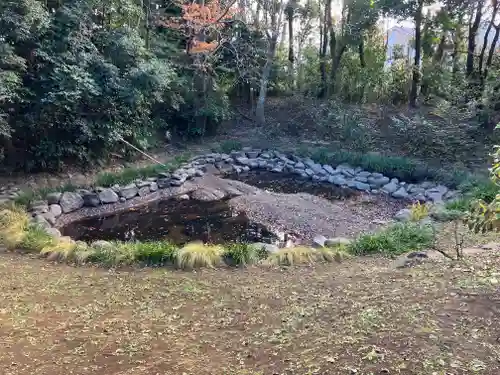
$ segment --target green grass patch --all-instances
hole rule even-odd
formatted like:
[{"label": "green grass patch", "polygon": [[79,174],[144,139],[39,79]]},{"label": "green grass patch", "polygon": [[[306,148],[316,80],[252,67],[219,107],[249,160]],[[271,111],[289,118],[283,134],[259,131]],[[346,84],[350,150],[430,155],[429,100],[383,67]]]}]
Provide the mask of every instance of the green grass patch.
[{"label": "green grass patch", "polygon": [[223,141],[219,147],[219,152],[228,154],[232,151],[238,151],[242,149],[242,144],[240,141],[234,140],[225,140],[227,141]]},{"label": "green grass patch", "polygon": [[117,172],[105,172],[98,174],[95,183],[96,185],[106,187],[112,186],[116,184],[127,184],[139,179],[158,176],[157,175],[162,172],[171,172],[182,164],[188,161],[188,155],[180,155],[175,157],[174,161],[164,165],[154,164],[143,167],[129,167]]},{"label": "green grass patch", "polygon": [[55,243],[54,238],[47,233],[45,229],[36,225],[28,226],[23,239],[19,245],[20,248],[25,250],[37,252],[41,252],[44,248],[49,247]]},{"label": "green grass patch", "polygon": [[348,248],[351,253],[355,255],[369,255],[374,254],[397,255],[412,251],[417,251],[428,247],[434,242],[434,235],[432,227],[415,223],[398,223],[376,233],[362,235],[355,240]]},{"label": "green grass patch", "polygon": [[457,188],[464,189],[468,186],[484,186],[485,190],[488,184],[488,178],[480,178],[472,175],[467,170],[459,169],[446,170],[439,168],[432,167],[420,161],[410,158],[394,156],[388,156],[370,153],[363,153],[343,150],[339,151],[331,151],[325,148],[317,148],[313,150],[300,149],[300,153],[304,156],[308,156],[317,162],[331,165],[348,164],[354,167],[360,167],[368,171],[381,173],[391,178],[397,178],[403,181],[411,183],[421,182],[425,180],[430,180],[441,183],[450,188]]},{"label": "green grass patch", "polygon": [[228,264],[240,266],[244,266],[255,263],[261,259],[265,258],[265,256],[262,257],[262,252],[259,252],[257,248],[254,245],[245,243],[231,243],[224,246],[224,252],[223,257],[227,259]]}]

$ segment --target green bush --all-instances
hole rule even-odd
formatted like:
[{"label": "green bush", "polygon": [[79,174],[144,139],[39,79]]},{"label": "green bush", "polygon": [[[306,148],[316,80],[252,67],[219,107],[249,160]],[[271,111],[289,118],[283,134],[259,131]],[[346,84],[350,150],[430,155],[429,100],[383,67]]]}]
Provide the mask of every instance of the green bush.
[{"label": "green bush", "polygon": [[240,266],[244,266],[255,263],[259,260],[259,255],[256,248],[252,244],[240,243],[232,243],[224,246],[224,252],[223,256],[228,259],[228,263]]},{"label": "green bush", "polygon": [[234,140],[227,140],[222,142],[219,148],[220,152],[228,154],[232,151],[237,151],[242,149],[242,144],[240,141]]},{"label": "green bush", "polygon": [[28,226],[24,237],[22,241],[19,245],[19,247],[25,250],[39,252],[46,247],[53,245],[55,242],[53,237],[47,233],[45,229],[39,226],[35,225]]},{"label": "green bush", "polygon": [[362,235],[349,245],[349,251],[356,255],[365,255],[378,254],[397,255],[411,251],[419,250],[428,247],[433,243],[434,237],[434,233],[431,227],[415,223],[398,223],[376,233]]},{"label": "green bush", "polygon": [[169,242],[165,241],[157,241],[153,242],[138,242],[131,244],[125,244],[132,247],[132,252],[134,256],[134,260],[141,262],[144,262],[148,264],[159,264],[172,263],[174,262],[177,249],[177,247]]}]

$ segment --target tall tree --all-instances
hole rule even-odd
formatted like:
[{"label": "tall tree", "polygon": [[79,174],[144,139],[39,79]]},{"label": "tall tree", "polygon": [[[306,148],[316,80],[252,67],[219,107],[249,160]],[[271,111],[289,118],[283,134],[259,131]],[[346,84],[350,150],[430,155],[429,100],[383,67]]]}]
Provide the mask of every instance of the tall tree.
[{"label": "tall tree", "polygon": [[466,72],[467,76],[470,76],[474,71],[474,57],[476,48],[476,44],[477,34],[480,26],[483,13],[483,9],[485,4],[485,0],[477,0],[471,4],[470,13],[468,24],[468,45],[467,49]]},{"label": "tall tree", "polygon": [[263,20],[261,23],[265,33],[267,41],[267,45],[266,60],[262,72],[260,81],[259,94],[256,109],[256,119],[259,124],[264,125],[265,123],[265,106],[267,95],[267,90],[272,66],[275,58],[277,43],[282,25],[284,16],[285,7],[286,5],[285,0],[257,0],[260,4],[263,11]]}]

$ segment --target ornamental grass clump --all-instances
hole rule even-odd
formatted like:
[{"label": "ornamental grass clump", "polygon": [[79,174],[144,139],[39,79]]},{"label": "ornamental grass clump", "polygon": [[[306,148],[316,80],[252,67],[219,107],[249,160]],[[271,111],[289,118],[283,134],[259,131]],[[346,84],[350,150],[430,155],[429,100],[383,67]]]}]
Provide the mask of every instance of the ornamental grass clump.
[{"label": "ornamental grass clump", "polygon": [[207,268],[213,268],[222,263],[222,256],[224,252],[223,247],[215,245],[207,245],[200,242],[192,242],[178,250],[175,256],[176,264],[180,269],[184,269]]}]

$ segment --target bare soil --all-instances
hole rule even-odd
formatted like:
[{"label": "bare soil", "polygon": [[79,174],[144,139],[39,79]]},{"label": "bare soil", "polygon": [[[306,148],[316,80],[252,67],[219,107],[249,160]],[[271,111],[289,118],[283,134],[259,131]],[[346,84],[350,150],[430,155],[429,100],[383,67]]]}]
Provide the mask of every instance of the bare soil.
[{"label": "bare soil", "polygon": [[93,268],[75,268],[15,254],[0,253],[0,338],[0,367],[5,375],[53,375],[82,374],[133,375],[322,374],[422,374],[498,374],[500,370],[500,256],[494,252],[483,252],[460,264],[432,261],[415,268],[396,270],[391,267],[392,261],[378,258],[359,258],[344,263],[281,269],[252,268],[228,270],[205,270],[193,273],[154,269],[108,270]]}]

